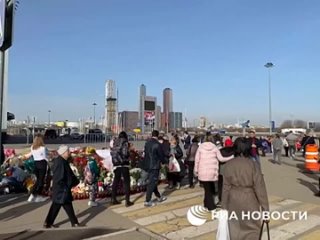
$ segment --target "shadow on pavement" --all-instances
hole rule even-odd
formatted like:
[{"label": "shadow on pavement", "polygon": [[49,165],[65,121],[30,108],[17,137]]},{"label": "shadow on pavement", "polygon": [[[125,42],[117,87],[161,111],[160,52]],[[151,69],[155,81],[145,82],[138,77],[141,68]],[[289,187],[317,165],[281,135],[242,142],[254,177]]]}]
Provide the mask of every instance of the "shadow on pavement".
[{"label": "shadow on pavement", "polygon": [[312,183],[299,178],[297,179],[301,185],[305,186],[310,189],[313,193],[317,194],[319,191],[317,185],[319,184],[315,183]]},{"label": "shadow on pavement", "polygon": [[124,230],[122,229],[117,229],[97,228],[79,228],[75,229],[67,229],[59,230],[61,229],[51,230],[28,231],[18,232],[19,233],[4,234],[0,234],[0,239],[5,240],[44,240],[42,239],[51,240],[55,240],[59,239],[60,240],[64,240],[83,239],[108,234]]},{"label": "shadow on pavement", "polygon": [[[82,225],[86,225],[93,219],[100,214],[102,214],[108,208],[105,206],[101,205],[97,207],[90,207],[87,209],[76,215],[78,219],[83,217],[87,216],[84,220],[79,223]],[[65,220],[60,222],[54,225],[59,226],[60,226],[69,222],[69,219],[67,219]]]},{"label": "shadow on pavement", "polygon": [[21,216],[28,213],[29,212],[31,212],[38,208],[39,208],[47,204],[47,202],[43,202],[41,203],[27,203],[20,206],[9,209],[0,215],[0,221],[8,221]]},{"label": "shadow on pavement", "polygon": [[2,195],[0,198],[0,207],[4,207],[8,205],[14,205],[22,202],[26,202],[28,198],[29,197],[25,194],[9,194],[5,195]]}]

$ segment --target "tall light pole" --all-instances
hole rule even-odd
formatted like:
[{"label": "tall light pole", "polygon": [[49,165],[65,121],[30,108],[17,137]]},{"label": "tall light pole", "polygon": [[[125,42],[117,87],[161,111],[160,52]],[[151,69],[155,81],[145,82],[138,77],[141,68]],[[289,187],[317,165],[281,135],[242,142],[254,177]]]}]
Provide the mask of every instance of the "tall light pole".
[{"label": "tall light pole", "polygon": [[93,105],[93,109],[94,113],[93,111],[93,117],[94,127],[96,127],[96,108],[97,104],[95,102],[91,105]]},{"label": "tall light pole", "polygon": [[271,68],[274,67],[274,64],[270,62],[269,62],[264,65],[268,70],[268,77],[269,93],[269,134],[272,135],[272,110],[271,93]]},{"label": "tall light pole", "polygon": [[50,126],[51,120],[51,110],[48,110],[48,126]]}]

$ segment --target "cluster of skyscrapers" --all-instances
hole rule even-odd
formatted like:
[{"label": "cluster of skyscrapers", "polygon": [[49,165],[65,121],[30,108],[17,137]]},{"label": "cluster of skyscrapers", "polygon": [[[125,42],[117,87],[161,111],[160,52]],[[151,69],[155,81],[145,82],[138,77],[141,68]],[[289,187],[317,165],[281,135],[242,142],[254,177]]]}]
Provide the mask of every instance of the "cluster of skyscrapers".
[{"label": "cluster of skyscrapers", "polygon": [[159,106],[156,97],[147,95],[147,88],[143,83],[140,87],[139,92],[139,107],[138,111],[128,111],[118,112],[118,96],[116,88],[116,84],[114,80],[106,80],[106,94],[105,117],[105,128],[107,132],[113,132],[123,130],[130,132],[135,131],[143,134],[148,133],[155,129],[162,130],[168,132],[174,129],[182,129],[182,112],[173,112],[173,91],[169,88],[165,88],[163,91],[163,111],[161,111],[161,106]]}]

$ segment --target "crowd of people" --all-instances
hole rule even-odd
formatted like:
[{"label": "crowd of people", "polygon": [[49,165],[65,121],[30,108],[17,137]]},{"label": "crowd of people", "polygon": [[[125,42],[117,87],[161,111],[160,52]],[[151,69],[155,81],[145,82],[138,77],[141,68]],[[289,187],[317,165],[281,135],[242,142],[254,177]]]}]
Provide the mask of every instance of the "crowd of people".
[{"label": "crowd of people", "polygon": [[[272,152],[274,163],[281,164],[283,152],[290,158],[294,158],[297,151],[297,142],[300,141],[300,148],[305,151],[307,144],[319,144],[318,140],[311,134],[307,134],[301,138],[291,132],[285,136],[277,134],[268,138],[257,138],[255,131],[250,129],[248,136],[234,138],[230,136],[223,138],[217,134],[213,135],[209,131],[204,135],[196,135],[192,137],[186,131],[182,137],[175,133],[168,135],[154,130],[144,146],[144,154],[139,166],[145,173],[147,185],[144,207],[152,207],[159,203],[166,201],[167,197],[159,192],[158,187],[161,166],[166,165],[168,187],[169,191],[180,190],[186,176],[189,188],[194,188],[197,183],[203,188],[204,194],[203,205],[209,212],[221,208],[238,213],[242,211],[269,211],[268,197],[261,169],[260,156]],[[61,207],[65,210],[73,227],[78,227],[79,223],[73,209],[71,189],[80,183],[68,164],[70,153],[68,146],[63,145],[57,150],[58,156],[54,158],[50,167],[52,174],[52,203],[44,224],[44,228],[52,228]],[[128,140],[128,135],[122,131],[117,138],[110,145],[114,177],[112,188],[111,204],[116,205],[121,204],[117,199],[117,189],[122,177],[125,191],[125,207],[131,207],[134,203],[130,201],[130,179],[129,170],[130,160],[129,151],[131,146]],[[35,168],[36,182],[29,197],[28,202],[40,202],[45,201],[49,198],[42,195],[46,173],[49,169],[48,156],[48,151],[44,144],[43,136],[37,136],[34,140],[29,153],[21,157],[22,161],[32,156],[35,162]],[[230,221],[230,237],[238,235],[238,239],[257,239],[262,221],[251,221]],[[89,159],[85,173],[85,181],[89,186],[89,198],[88,205],[94,207],[98,205],[96,201],[98,168],[95,161]],[[151,200],[154,193],[156,201]]]}]

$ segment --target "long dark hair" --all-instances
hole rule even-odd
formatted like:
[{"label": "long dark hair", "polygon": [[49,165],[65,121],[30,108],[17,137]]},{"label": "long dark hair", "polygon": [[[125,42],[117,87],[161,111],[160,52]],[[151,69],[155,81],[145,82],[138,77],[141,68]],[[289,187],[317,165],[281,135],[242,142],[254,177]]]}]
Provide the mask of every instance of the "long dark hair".
[{"label": "long dark hair", "polygon": [[249,139],[242,137],[240,137],[235,140],[233,148],[234,148],[234,156],[236,157],[241,156],[249,158],[251,154],[251,143]]},{"label": "long dark hair", "polygon": [[125,131],[121,131],[123,132],[120,132],[118,137],[120,138],[118,139],[122,138],[126,140],[128,140],[128,136],[126,132]]}]

